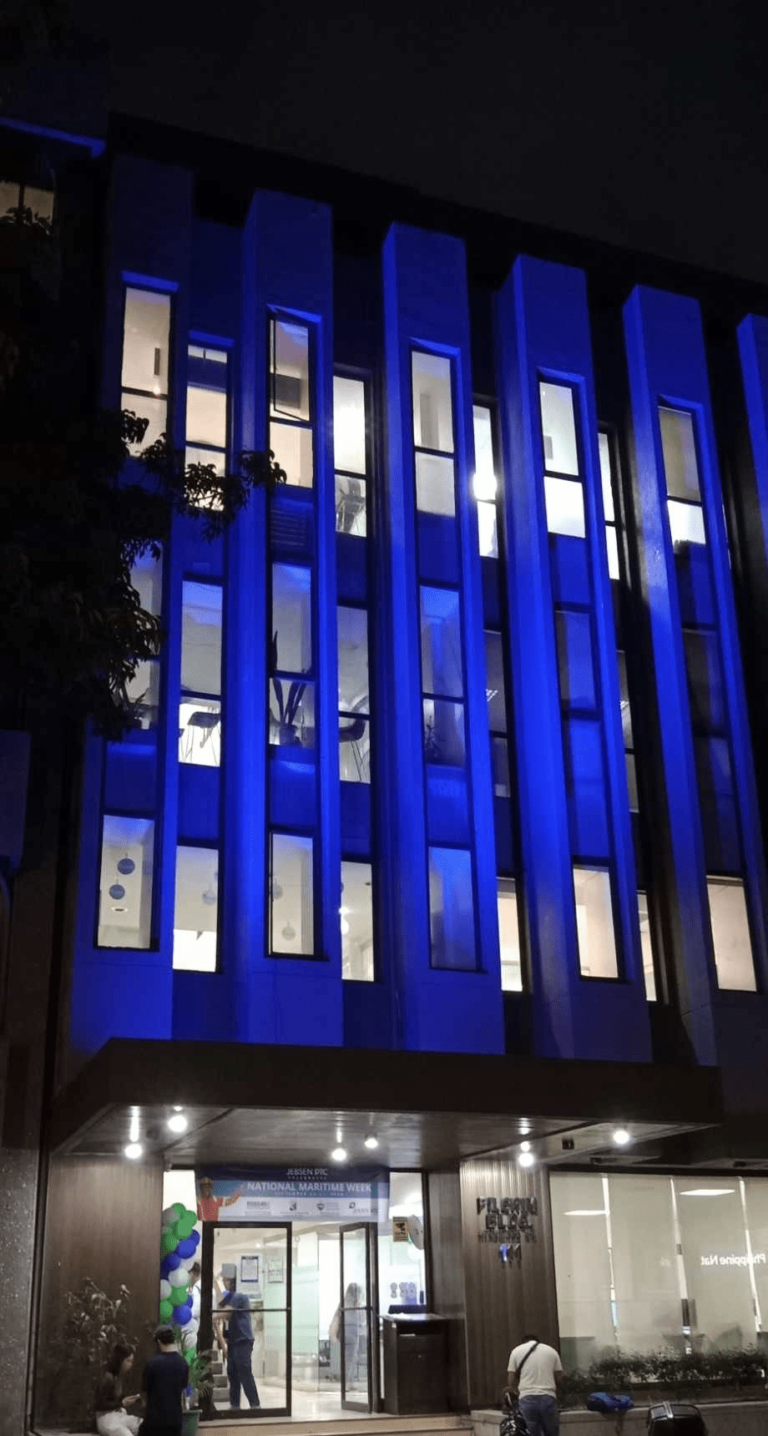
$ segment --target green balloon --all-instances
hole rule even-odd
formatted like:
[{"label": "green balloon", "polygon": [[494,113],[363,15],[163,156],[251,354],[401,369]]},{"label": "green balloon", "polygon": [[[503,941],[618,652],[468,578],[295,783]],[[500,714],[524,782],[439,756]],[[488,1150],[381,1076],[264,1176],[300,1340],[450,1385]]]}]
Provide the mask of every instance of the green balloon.
[{"label": "green balloon", "polygon": [[196,1224],[196,1218],[194,1214],[190,1213],[186,1213],[176,1224],[176,1229],[179,1234],[179,1240],[186,1240],[190,1235]]},{"label": "green balloon", "polygon": [[174,1251],[179,1241],[172,1231],[167,1231],[162,1235],[160,1247],[162,1257]]},{"label": "green balloon", "polygon": [[173,1307],[181,1306],[187,1301],[188,1291],[187,1282],[182,1286],[176,1286],[172,1288],[170,1300]]},{"label": "green balloon", "polygon": [[185,1208],[182,1202],[178,1202],[172,1205],[171,1211],[172,1209],[176,1219],[177,1219],[183,1216],[185,1212]]},{"label": "green balloon", "polygon": [[166,1322],[171,1319],[173,1311],[173,1306],[171,1300],[167,1299],[162,1299],[159,1305],[159,1316],[160,1320]]}]

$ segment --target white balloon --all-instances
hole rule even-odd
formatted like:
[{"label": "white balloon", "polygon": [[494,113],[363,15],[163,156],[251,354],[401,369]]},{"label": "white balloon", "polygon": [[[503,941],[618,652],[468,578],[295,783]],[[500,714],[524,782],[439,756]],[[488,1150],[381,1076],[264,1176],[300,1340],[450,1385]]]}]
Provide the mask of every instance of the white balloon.
[{"label": "white balloon", "polygon": [[160,1285],[160,1300],[170,1299],[171,1291],[172,1290],[170,1281],[161,1278]]},{"label": "white balloon", "polygon": [[196,1318],[192,1317],[181,1329],[183,1335],[187,1336],[196,1334],[199,1328],[199,1322]]},{"label": "white balloon", "polygon": [[169,1279],[171,1287],[179,1287],[187,1285],[188,1279],[188,1273],[184,1268],[180,1266],[169,1273]]},{"label": "white balloon", "polygon": [[180,1260],[181,1269],[189,1271],[195,1263],[197,1259],[196,1254]]},{"label": "white balloon", "polygon": [[175,1206],[171,1206],[163,1210],[161,1219],[164,1227],[170,1227],[176,1219]]}]

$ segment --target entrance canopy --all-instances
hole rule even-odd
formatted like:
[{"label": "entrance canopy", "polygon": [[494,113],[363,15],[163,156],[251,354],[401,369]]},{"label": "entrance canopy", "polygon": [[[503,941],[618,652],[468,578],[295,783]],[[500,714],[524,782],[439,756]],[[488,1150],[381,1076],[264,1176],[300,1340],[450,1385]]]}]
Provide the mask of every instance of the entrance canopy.
[{"label": "entrance canopy", "polygon": [[[377,1137],[376,1161],[390,1167],[435,1169],[475,1156],[512,1149],[527,1141],[540,1162],[573,1162],[616,1149],[613,1134],[619,1126],[628,1130],[635,1159],[641,1147],[723,1122],[718,1068],[672,1069],[651,1065],[454,1054],[112,1039],[59,1095],[52,1115],[50,1150],[89,1157],[119,1157],[140,1122],[145,1158],[156,1157],[177,1166],[236,1162],[288,1164],[326,1163],[333,1148],[342,1143],[353,1163],[366,1156],[365,1138]],[[175,1107],[184,1109],[186,1131],[175,1134],[167,1125]]]}]

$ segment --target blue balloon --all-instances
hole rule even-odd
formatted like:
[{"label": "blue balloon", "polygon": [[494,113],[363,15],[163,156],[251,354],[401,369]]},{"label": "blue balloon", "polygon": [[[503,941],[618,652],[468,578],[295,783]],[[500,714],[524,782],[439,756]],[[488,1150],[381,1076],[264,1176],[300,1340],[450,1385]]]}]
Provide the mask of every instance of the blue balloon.
[{"label": "blue balloon", "polygon": [[196,1249],[196,1245],[190,1237],[181,1241],[177,1247],[175,1255],[180,1259],[186,1259],[194,1255]]},{"label": "blue balloon", "polygon": [[196,1250],[200,1242],[200,1233],[197,1229],[193,1229],[189,1240],[193,1242]]},{"label": "blue balloon", "polygon": [[168,1270],[172,1271],[178,1268],[181,1264],[181,1258],[178,1254],[178,1247],[177,1250],[171,1253],[168,1253],[165,1260],[168,1264]]},{"label": "blue balloon", "polygon": [[190,1304],[185,1304],[174,1308],[173,1315],[174,1322],[181,1327],[185,1326],[192,1316],[192,1308]]}]

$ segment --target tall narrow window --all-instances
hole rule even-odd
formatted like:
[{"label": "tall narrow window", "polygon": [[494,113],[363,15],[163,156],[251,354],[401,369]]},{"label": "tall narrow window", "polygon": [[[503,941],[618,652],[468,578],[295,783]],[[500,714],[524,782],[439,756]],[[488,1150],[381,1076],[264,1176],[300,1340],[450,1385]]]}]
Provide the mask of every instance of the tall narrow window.
[{"label": "tall narrow window", "polygon": [[132,450],[138,452],[155,441],[167,430],[168,420],[170,315],[171,303],[169,295],[150,290],[126,287],[125,299],[122,374],[122,407],[149,421],[143,441]]},{"label": "tall narrow window", "polygon": [[367,491],[366,386],[362,380],[338,375],[334,377],[334,446],[336,525],[337,532],[363,538],[367,535]]},{"label": "tall narrow window", "polygon": [[313,414],[311,400],[310,371],[310,332],[308,326],[295,320],[271,316],[270,323],[270,406],[269,445],[278,463],[286,472],[288,484],[308,488],[313,487]]},{"label": "tall narrow window", "polygon": [[151,946],[153,873],[155,825],[151,818],[104,815],[102,830],[100,877],[100,897],[97,942],[99,946],[136,949],[147,949]]},{"label": "tall narrow window", "polygon": [[455,590],[422,585],[420,591],[421,647],[424,737],[424,752],[428,763],[462,765],[465,760],[465,749],[462,648],[461,643],[459,593]]},{"label": "tall narrow window", "polygon": [[204,846],[179,845],[177,849],[176,866],[173,952],[173,969],[213,972],[217,969],[217,959],[219,854],[217,849]]},{"label": "tall narrow window", "polygon": [[[134,675],[125,686],[128,699],[136,706],[137,725],[142,729],[151,730],[156,728],[158,719],[160,695],[160,663],[158,658],[139,661]],[[162,612],[162,558],[146,553],[137,559],[131,570],[131,584],[138,594],[141,608],[159,618]]]},{"label": "tall narrow window", "polygon": [[658,408],[667,492],[667,503],[671,537],[676,551],[681,545],[706,543],[706,536],[701,498],[693,416],[690,412],[678,410],[663,405]]},{"label": "tall narrow window", "polygon": [[573,390],[566,385],[541,381],[539,390],[545,470],[544,487],[548,531],[552,534],[584,538],[586,533],[583,487],[580,477],[573,396]]},{"label": "tall narrow window", "polygon": [[192,343],[188,347],[186,429],[186,460],[188,464],[197,463],[213,466],[218,476],[226,472],[228,428],[228,356],[226,351]]},{"label": "tall narrow window", "polygon": [[486,679],[486,693],[492,753],[494,796],[499,797],[510,797],[510,782],[502,636],[498,631],[485,630]]},{"label": "tall narrow window", "polygon": [[29,211],[34,219],[41,220],[48,226],[52,226],[54,213],[54,191],[26,184],[0,178],[0,224],[25,223],[25,212]]},{"label": "tall narrow window", "polygon": [[220,585],[184,581],[182,599],[181,695],[179,714],[179,762],[218,768],[221,760],[221,675],[222,653],[222,589]]},{"label": "tall narrow window", "polygon": [[314,905],[313,840],[311,836],[277,832],[271,833],[270,879],[271,952],[277,955],[310,956],[314,953]]},{"label": "tall narrow window", "polygon": [[451,364],[449,359],[421,351],[413,351],[412,356],[412,388],[415,458],[416,499],[419,512],[452,516],[455,512],[454,442],[451,381]]},{"label": "tall narrow window", "polygon": [[516,884],[512,878],[499,877],[497,881],[497,903],[500,949],[501,973],[501,986],[503,991],[523,991],[519,917]]},{"label": "tall narrow window", "polygon": [[719,988],[726,990],[756,991],[756,983],[744,884],[740,879],[708,877],[707,883],[711,926],[718,983]]},{"label": "tall narrow window", "polygon": [[609,575],[612,580],[620,580],[620,572],[616,512],[615,505],[610,438],[607,433],[601,431],[598,436],[599,444],[599,454],[608,564]]},{"label": "tall narrow window", "polygon": [[618,968],[614,929],[610,873],[606,868],[574,864],[573,877],[576,912],[580,973],[583,977],[598,978],[617,978]]},{"label": "tall narrow window", "polygon": [[368,617],[365,609],[340,605],[337,610],[338,624],[338,646],[340,777],[343,782],[370,783],[370,706],[368,660]]},{"label": "tall narrow window", "polygon": [[617,660],[619,676],[621,717],[630,811],[638,812],[639,803],[638,798],[634,734],[627,676],[626,654],[621,650],[617,650]]},{"label": "tall narrow window", "polygon": [[315,687],[313,679],[312,592],[311,570],[305,566],[274,562],[272,566],[270,717],[270,743],[275,746],[311,748],[315,747]]},{"label": "tall narrow window", "polygon": [[479,550],[482,557],[498,558],[497,501],[498,484],[496,475],[493,446],[492,413],[488,405],[474,404],[473,411],[475,462],[474,495],[477,501]]},{"label": "tall narrow window", "polygon": [[344,860],[341,865],[341,894],[340,921],[342,945],[342,975],[345,980],[372,982],[375,977],[372,883],[372,866],[367,862]]},{"label": "tall narrow window", "polygon": [[647,894],[641,891],[638,894],[638,904],[641,950],[646,998],[650,1003],[657,1000],[656,982],[648,900]]},{"label": "tall narrow window", "polygon": [[473,971],[477,967],[472,861],[470,851],[441,847],[429,847],[429,894],[431,961],[433,967],[447,969]]}]

